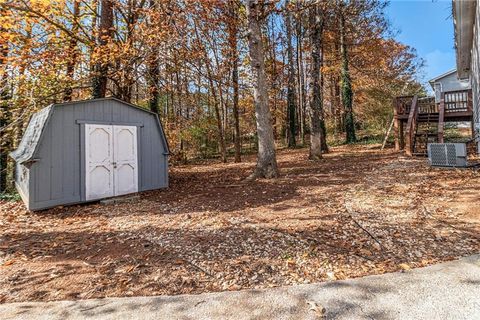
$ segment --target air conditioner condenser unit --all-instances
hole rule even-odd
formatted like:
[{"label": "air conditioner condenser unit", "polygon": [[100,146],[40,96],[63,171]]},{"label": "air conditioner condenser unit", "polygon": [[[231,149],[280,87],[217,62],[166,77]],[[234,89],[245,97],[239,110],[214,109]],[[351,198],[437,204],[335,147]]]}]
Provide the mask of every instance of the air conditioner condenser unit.
[{"label": "air conditioner condenser unit", "polygon": [[431,166],[444,167],[467,167],[467,151],[465,143],[428,143],[428,155],[429,161]]}]

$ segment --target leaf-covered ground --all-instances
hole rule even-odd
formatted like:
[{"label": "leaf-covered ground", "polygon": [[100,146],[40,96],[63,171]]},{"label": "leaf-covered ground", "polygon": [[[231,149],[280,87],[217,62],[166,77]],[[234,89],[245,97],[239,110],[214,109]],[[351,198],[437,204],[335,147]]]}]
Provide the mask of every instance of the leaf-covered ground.
[{"label": "leaf-covered ground", "polygon": [[356,277],[418,267],[480,252],[480,172],[475,170],[442,170],[429,168],[425,159],[412,159],[387,151],[350,147],[336,149],[321,162],[308,162],[306,149],[278,152],[281,178],[269,181],[261,180],[244,184],[240,182],[251,172],[256,158],[251,157],[241,164],[209,162],[199,165],[180,166],[170,169],[170,189],[143,193],[140,198],[128,203],[106,205],[94,204],[61,208],[29,214],[19,202],[0,202],[0,302],[40,300],[80,299],[113,296],[178,294],[267,287]]}]

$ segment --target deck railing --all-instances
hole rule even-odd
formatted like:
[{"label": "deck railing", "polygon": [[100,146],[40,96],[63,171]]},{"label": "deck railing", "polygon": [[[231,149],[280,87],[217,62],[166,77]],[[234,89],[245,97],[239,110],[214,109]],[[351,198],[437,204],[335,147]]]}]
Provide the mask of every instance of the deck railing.
[{"label": "deck railing", "polygon": [[472,111],[472,105],[471,90],[464,90],[460,91],[445,92],[445,113],[462,112],[467,112]]},{"label": "deck railing", "polygon": [[402,96],[400,97],[396,97],[394,105],[396,110],[396,114],[399,118],[404,116],[408,117],[414,96]]},{"label": "deck railing", "polygon": [[[443,93],[444,94],[445,110],[445,114],[448,118],[449,115],[454,116],[454,114],[463,113],[471,113],[473,108],[472,97],[472,90],[461,90],[459,91],[451,91]],[[410,109],[413,101],[414,96],[403,96],[395,98],[396,117],[407,119],[410,113]],[[433,97],[418,98],[418,114],[426,114],[439,113],[439,103],[435,103],[435,98]]]},{"label": "deck railing", "polygon": [[418,108],[419,108],[418,112],[419,114],[438,113],[438,106],[435,102],[435,98],[433,97],[428,97],[424,98],[419,98],[418,101]]}]

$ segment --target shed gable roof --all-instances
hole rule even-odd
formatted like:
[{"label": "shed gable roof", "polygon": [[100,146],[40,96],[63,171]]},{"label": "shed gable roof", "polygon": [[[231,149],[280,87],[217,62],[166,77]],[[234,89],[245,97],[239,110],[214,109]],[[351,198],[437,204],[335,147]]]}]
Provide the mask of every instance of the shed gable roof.
[{"label": "shed gable roof", "polygon": [[50,116],[53,106],[51,105],[33,114],[27,127],[24,133],[21,141],[17,149],[10,153],[10,156],[16,161],[20,163],[24,163],[33,159],[36,150],[40,140],[41,135],[46,125],[47,121]]},{"label": "shed gable roof", "polygon": [[34,160],[34,158],[41,140],[42,134],[54,109],[55,108],[67,105],[94,102],[105,100],[112,100],[129,107],[134,108],[143,112],[148,113],[155,117],[159,129],[161,133],[161,139],[167,154],[169,153],[169,149],[168,142],[159,118],[157,114],[148,110],[144,109],[140,107],[112,97],[107,98],[93,99],[53,104],[33,114],[17,149],[10,153],[10,155],[16,162],[23,163]]}]

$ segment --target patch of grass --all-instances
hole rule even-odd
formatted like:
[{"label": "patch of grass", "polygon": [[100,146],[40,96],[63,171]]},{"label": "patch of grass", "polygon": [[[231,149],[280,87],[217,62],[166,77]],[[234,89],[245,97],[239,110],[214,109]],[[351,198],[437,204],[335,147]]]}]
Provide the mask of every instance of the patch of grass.
[{"label": "patch of grass", "polygon": [[5,201],[10,201],[14,202],[16,201],[20,201],[21,199],[20,195],[16,192],[3,192],[5,193],[0,193],[0,200]]},{"label": "patch of grass", "polygon": [[293,254],[289,252],[284,252],[280,255],[281,259],[286,260],[293,259]]},{"label": "patch of grass", "polygon": [[[379,144],[383,143],[385,133],[381,132],[377,132],[365,130],[358,130],[357,133],[357,141],[351,145],[366,145]],[[345,135],[341,134],[336,137],[332,134],[333,135],[327,135],[327,141],[329,146],[336,146],[345,145]],[[391,134],[387,142],[392,144],[393,140],[393,134]]]}]

